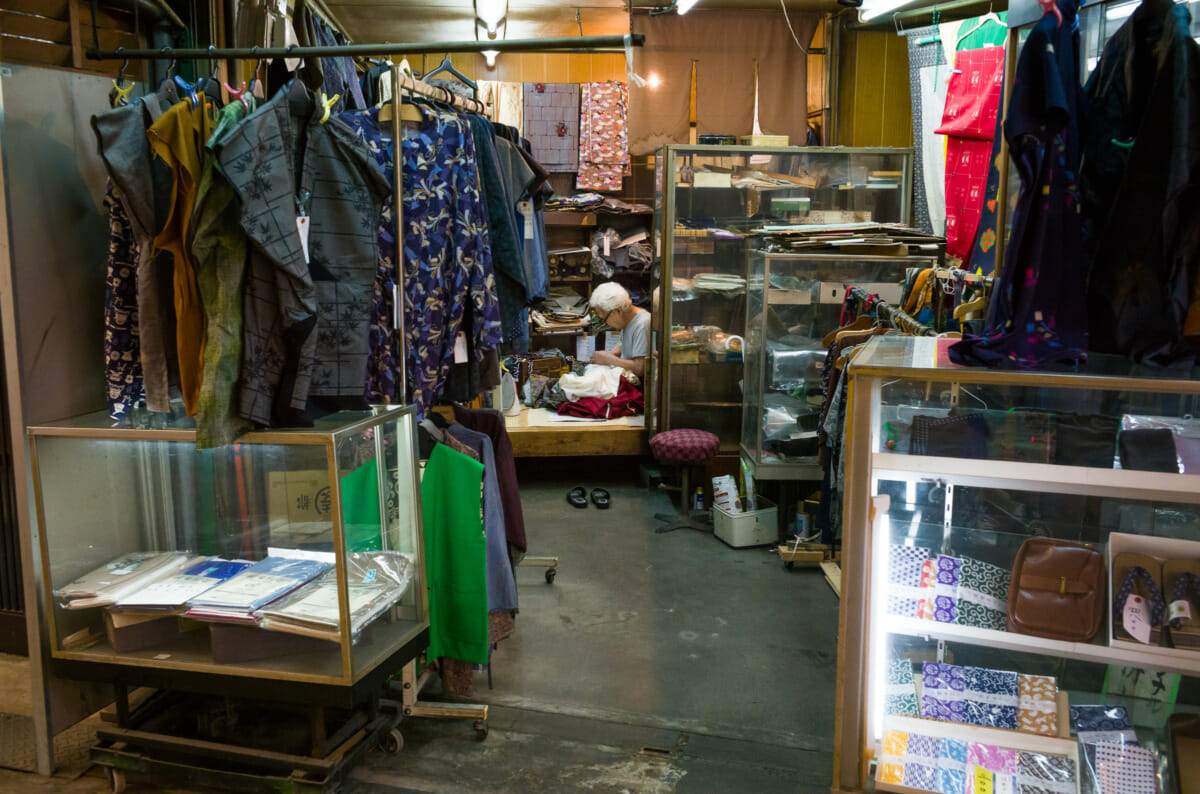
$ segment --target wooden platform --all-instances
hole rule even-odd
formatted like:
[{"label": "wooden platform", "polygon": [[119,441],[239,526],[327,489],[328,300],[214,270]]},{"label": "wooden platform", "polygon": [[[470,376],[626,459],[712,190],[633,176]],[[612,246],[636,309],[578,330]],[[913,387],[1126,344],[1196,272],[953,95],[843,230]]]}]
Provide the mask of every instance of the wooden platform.
[{"label": "wooden platform", "polygon": [[521,413],[506,419],[506,426],[516,457],[636,456],[650,454],[646,429],[608,422],[602,423],[571,423],[553,427],[531,427],[528,423],[528,409],[524,409]]}]

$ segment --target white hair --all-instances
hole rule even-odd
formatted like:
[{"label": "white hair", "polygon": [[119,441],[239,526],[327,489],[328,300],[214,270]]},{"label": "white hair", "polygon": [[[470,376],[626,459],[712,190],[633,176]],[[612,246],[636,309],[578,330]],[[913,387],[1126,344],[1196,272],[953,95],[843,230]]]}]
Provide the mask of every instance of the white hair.
[{"label": "white hair", "polygon": [[617,283],[609,281],[599,285],[592,291],[589,301],[590,306],[601,313],[606,314],[623,308],[631,303],[630,296],[624,287]]}]

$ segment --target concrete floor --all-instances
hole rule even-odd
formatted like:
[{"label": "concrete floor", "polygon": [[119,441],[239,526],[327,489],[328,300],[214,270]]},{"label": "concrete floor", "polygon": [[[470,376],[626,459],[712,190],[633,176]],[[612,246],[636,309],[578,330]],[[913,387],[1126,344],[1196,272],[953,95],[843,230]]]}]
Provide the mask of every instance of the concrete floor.
[{"label": "concrete floor", "polygon": [[[598,792],[828,792],[831,776],[838,601],[818,569],[787,570],[767,550],[731,550],[714,537],[687,530],[655,535],[653,513],[670,510],[667,494],[621,483],[536,480],[522,475],[522,495],[531,555],[558,555],[561,565],[554,585],[545,585],[540,569],[518,569],[521,608],[515,636],[502,644],[493,659],[494,690],[488,690],[484,673],[476,676],[476,700],[491,704],[490,737],[478,742],[468,722],[413,720],[401,724],[406,748],[393,757],[374,750],[350,773],[342,790],[352,793],[585,791]],[[95,775],[70,781],[0,772],[0,791],[92,792],[106,789]],[[610,511],[571,508],[564,495],[573,484],[608,486],[613,498]]]}]

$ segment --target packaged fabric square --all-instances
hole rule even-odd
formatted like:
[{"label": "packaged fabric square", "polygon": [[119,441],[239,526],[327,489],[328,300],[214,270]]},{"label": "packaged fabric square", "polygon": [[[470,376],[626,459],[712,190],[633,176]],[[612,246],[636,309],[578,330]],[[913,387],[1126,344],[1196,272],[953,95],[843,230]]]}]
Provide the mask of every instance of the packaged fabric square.
[{"label": "packaged fabric square", "polygon": [[970,724],[1012,730],[1018,728],[1019,678],[1018,673],[973,667],[963,667],[966,689],[963,705],[963,721]]},{"label": "packaged fabric square", "polygon": [[1010,572],[988,563],[968,558],[962,558],[959,578],[955,620],[955,624],[1001,631],[1006,631],[1006,609]]},{"label": "packaged fabric square", "polygon": [[1095,760],[1093,769],[1096,794],[1157,794],[1156,757],[1154,751],[1133,745],[1102,742],[1095,745]]},{"label": "packaged fabric square", "polygon": [[918,606],[922,595],[920,585],[923,564],[929,555],[927,548],[893,545],[889,547],[888,592],[888,613],[913,618],[918,617]]},{"label": "packaged fabric square", "polygon": [[966,771],[968,750],[966,741],[944,738],[940,741],[938,760],[938,783],[936,789],[940,794],[963,794],[967,788]]},{"label": "packaged fabric square", "polygon": [[1057,735],[1057,683],[1054,677],[1020,674],[1019,679],[1018,725],[1017,729],[1023,732],[1049,736]]},{"label": "packaged fabric square", "polygon": [[1139,742],[1125,707],[1118,705],[1080,705],[1070,707],[1070,717],[1078,739],[1083,747],[1085,763],[1088,769],[1096,770],[1096,745],[1102,742],[1113,744],[1136,746]]},{"label": "packaged fabric square", "polygon": [[1018,753],[1017,780],[1017,788],[1015,794],[1075,794],[1077,787],[1075,765],[1073,761],[1065,757],[1023,751]]},{"label": "packaged fabric square", "polygon": [[919,717],[920,712],[916,694],[915,684],[911,660],[904,658],[893,659],[889,666],[887,685],[885,695],[885,712],[890,715],[897,715]]},{"label": "packaged fabric square", "polygon": [[[972,742],[968,744],[967,761],[967,794],[980,794],[987,792],[1014,791],[1017,771],[1017,751],[993,745]],[[984,780],[988,780],[988,787],[976,785]]]},{"label": "packaged fabric square", "polygon": [[882,751],[876,776],[876,781],[903,785],[904,775],[904,760],[907,752],[909,736],[906,732],[892,731],[887,731],[884,736]]},{"label": "packaged fabric square", "polygon": [[934,791],[937,785],[938,759],[941,741],[939,738],[917,734],[909,734],[907,745],[907,753],[904,760],[904,768],[903,783],[905,787],[927,791]]},{"label": "packaged fabric square", "polygon": [[967,686],[964,668],[938,663],[926,663],[923,667],[921,706],[922,717],[953,722],[965,722],[964,713],[964,702]]},{"label": "packaged fabric square", "polygon": [[935,570],[934,596],[933,600],[932,619],[937,622],[948,623],[954,623],[956,619],[958,598],[958,592],[961,575],[962,561],[957,558],[939,554],[934,564]]},{"label": "packaged fabric square", "polygon": [[928,559],[923,562],[919,586],[921,590],[921,596],[918,603],[918,617],[922,619],[933,620],[936,580],[936,562],[932,559]]}]

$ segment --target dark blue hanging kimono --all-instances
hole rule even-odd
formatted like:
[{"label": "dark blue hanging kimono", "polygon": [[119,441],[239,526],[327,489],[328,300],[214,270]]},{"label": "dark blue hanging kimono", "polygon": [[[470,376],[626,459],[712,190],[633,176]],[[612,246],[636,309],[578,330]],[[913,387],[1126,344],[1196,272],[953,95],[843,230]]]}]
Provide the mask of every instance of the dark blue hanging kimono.
[{"label": "dark blue hanging kimono", "polygon": [[1081,294],[1087,273],[1081,252],[1078,177],[1080,157],[1079,114],[1081,103],[1076,6],[1073,0],[1057,0],[1063,17],[1060,26],[1054,14],[1044,16],[1034,27],[1020,53],[1004,130],[1022,182],[1004,263],[991,300],[983,336],[965,338],[948,349],[951,359],[959,364],[1033,368],[1056,363],[1080,361],[1086,357],[1087,325],[1086,306]]}]

